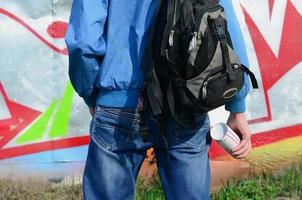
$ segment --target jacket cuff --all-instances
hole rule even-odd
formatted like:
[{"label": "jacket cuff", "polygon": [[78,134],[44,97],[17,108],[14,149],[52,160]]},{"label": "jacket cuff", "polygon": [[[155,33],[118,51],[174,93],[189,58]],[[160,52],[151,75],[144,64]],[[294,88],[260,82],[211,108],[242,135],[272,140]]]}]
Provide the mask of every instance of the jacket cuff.
[{"label": "jacket cuff", "polygon": [[226,110],[231,112],[232,113],[238,113],[245,112],[246,110],[246,105],[245,98],[236,99],[238,98],[235,99],[225,104],[225,108]]},{"label": "jacket cuff", "polygon": [[96,105],[96,98],[94,97],[89,97],[87,98],[83,98],[83,99],[87,106],[91,107],[95,107]]}]

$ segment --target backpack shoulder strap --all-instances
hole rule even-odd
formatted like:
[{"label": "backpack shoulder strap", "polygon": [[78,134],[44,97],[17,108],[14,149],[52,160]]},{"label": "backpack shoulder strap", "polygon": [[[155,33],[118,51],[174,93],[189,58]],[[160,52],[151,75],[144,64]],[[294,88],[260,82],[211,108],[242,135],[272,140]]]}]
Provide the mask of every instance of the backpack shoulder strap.
[{"label": "backpack shoulder strap", "polygon": [[155,17],[154,23],[150,31],[150,37],[144,52],[142,62],[142,70],[145,82],[146,82],[146,87],[144,88],[146,91],[146,98],[150,104],[150,105],[153,115],[159,115],[162,113],[163,107],[163,101],[162,103],[163,96],[161,91],[160,84],[155,71],[155,64],[153,54],[154,47],[153,43],[155,35],[156,23],[158,19],[160,12],[160,10],[163,5],[164,0],[159,0],[159,1]]},{"label": "backpack shoulder strap", "polygon": [[230,57],[227,44],[227,33],[225,32],[223,22],[220,20],[213,20],[214,28],[218,37],[220,42],[223,59],[224,63],[226,67],[226,71],[231,81],[235,79],[231,63],[230,58]]}]

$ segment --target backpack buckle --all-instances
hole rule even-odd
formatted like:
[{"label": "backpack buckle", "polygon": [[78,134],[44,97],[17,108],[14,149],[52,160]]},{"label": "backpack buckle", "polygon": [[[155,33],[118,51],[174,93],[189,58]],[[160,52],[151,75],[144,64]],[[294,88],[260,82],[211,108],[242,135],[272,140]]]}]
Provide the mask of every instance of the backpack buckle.
[{"label": "backpack buckle", "polygon": [[169,61],[170,62],[168,49],[164,49],[166,50],[161,50],[161,56],[165,57],[167,61]]},{"label": "backpack buckle", "polygon": [[216,32],[217,34],[220,39],[225,39],[226,37],[226,35],[224,29],[221,25],[216,25],[215,28],[216,28]]},{"label": "backpack buckle", "polygon": [[220,20],[216,20],[218,19],[214,20],[213,19],[213,24],[217,34],[220,39],[226,39],[226,33],[224,29],[223,22]]},{"label": "backpack buckle", "polygon": [[177,87],[182,87],[186,86],[186,81],[182,79],[176,78],[171,80],[173,85]]}]

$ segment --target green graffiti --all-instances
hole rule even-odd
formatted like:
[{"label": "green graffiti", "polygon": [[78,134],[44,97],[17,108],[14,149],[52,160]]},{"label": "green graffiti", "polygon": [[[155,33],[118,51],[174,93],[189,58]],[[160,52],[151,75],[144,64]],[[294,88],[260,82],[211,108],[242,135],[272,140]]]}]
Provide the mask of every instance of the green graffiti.
[{"label": "green graffiti", "polygon": [[70,81],[69,80],[65,90],[64,95],[59,105],[58,111],[57,112],[54,118],[53,123],[50,130],[49,135],[50,138],[58,137],[62,137],[67,136],[68,132],[68,125],[70,117],[71,107],[72,109],[72,104],[74,93],[74,91]]},{"label": "green graffiti", "polygon": [[72,104],[74,93],[74,91],[70,81],[68,81],[64,94],[63,98],[59,101],[55,99],[47,110],[29,127],[27,131],[26,131],[17,139],[16,143],[21,144],[25,143],[32,142],[39,140],[43,137],[43,135],[47,130],[47,128],[51,122],[51,126],[48,135],[51,138],[60,138],[68,135],[68,126]]},{"label": "green graffiti", "polygon": [[58,102],[56,99],[45,112],[35,121],[33,125],[18,138],[16,142],[18,144],[20,144],[28,142],[32,142],[38,140],[39,140],[42,138],[45,131],[47,127],[48,123],[52,116]]}]

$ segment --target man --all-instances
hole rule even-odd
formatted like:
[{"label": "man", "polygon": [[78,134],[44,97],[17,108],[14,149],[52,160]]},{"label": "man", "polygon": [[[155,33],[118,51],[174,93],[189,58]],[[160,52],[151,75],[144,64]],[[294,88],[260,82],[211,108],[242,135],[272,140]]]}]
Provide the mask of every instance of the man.
[{"label": "man", "polygon": [[[169,147],[166,146],[159,128],[150,116],[150,112],[146,111],[145,115],[149,130],[149,141],[142,140],[139,128],[139,117],[138,103],[141,90],[144,82],[141,69],[142,57],[159,4],[159,0],[74,0],[66,40],[70,58],[69,72],[71,81],[75,89],[89,107],[89,111],[93,117],[90,127],[91,140],[89,147],[83,180],[84,199],[100,199],[127,200],[133,199],[135,190],[135,182],[141,165],[145,157],[147,149],[153,147],[156,155],[158,169],[165,194],[167,199],[197,199],[204,200],[209,199],[210,181],[210,171],[208,155],[208,151],[211,140],[209,134],[209,120],[207,114],[196,114],[198,125],[196,129],[190,129],[182,127],[170,118],[167,122],[167,136]],[[244,99],[248,89],[248,82],[243,90],[226,108],[231,112],[228,122],[229,126],[242,136],[242,142],[233,152],[233,156],[238,159],[246,157],[251,150],[250,133],[244,113],[245,107]]]}]

